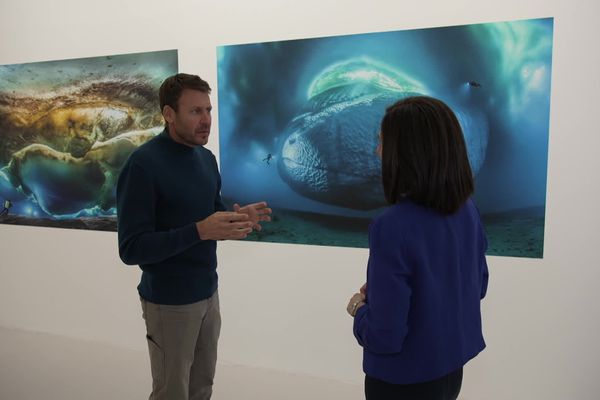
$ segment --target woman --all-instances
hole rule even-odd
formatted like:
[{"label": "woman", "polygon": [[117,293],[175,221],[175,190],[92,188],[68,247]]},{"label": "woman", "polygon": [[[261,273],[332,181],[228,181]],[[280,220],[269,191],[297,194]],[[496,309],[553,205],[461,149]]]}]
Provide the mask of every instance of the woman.
[{"label": "woman", "polygon": [[363,363],[366,399],[456,399],[462,385],[462,366],[485,348],[481,325],[480,301],[486,295],[488,272],[485,256],[487,242],[478,211],[470,198],[474,185],[463,136],[458,120],[450,108],[439,100],[427,97],[413,97],[401,100],[387,109],[381,124],[380,144],[377,151],[382,160],[382,173],[384,192],[390,207],[372,222],[369,231],[369,258],[366,284],[350,300],[347,310],[354,319],[354,335],[364,350]]}]

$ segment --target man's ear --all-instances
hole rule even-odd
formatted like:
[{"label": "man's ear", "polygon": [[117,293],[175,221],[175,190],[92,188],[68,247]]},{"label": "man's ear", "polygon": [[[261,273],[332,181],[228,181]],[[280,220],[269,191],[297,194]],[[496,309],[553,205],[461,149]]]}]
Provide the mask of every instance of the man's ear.
[{"label": "man's ear", "polygon": [[162,114],[167,123],[171,123],[174,121],[175,115],[175,110],[171,107],[168,105],[166,105],[163,107]]}]

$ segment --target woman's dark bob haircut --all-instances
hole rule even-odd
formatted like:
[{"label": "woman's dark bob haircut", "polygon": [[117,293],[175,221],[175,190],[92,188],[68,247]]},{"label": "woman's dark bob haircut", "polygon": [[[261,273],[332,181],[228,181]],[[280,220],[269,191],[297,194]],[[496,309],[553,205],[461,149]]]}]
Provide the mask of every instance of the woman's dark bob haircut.
[{"label": "woman's dark bob haircut", "polygon": [[406,199],[446,214],[451,214],[458,210],[472,194],[474,189],[473,177],[468,158],[462,130],[455,113],[442,101],[429,97],[419,96],[402,99],[387,109],[381,124],[382,168],[383,187],[386,199],[391,205]]}]

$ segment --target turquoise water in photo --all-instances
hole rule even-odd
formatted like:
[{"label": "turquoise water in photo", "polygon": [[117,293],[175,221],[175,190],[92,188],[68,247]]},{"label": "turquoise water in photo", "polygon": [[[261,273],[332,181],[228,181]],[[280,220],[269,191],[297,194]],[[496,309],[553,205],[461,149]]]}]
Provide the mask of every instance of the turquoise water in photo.
[{"label": "turquoise water in photo", "polygon": [[[282,209],[273,209],[273,222],[263,224],[263,231],[252,233],[246,240],[262,242],[287,243],[329,246],[368,248],[368,226],[371,219],[343,217],[319,214]],[[544,228],[543,209],[525,209],[499,214],[482,215],[488,239],[488,248],[487,255],[532,258],[543,258]]]}]

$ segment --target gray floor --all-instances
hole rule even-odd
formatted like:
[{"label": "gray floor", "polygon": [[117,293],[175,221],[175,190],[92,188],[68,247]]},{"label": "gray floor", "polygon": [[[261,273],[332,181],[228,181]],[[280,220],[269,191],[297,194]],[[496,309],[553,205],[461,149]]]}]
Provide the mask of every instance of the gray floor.
[{"label": "gray floor", "polygon": [[[146,352],[118,348],[107,345],[76,340],[53,335],[0,328],[0,400],[69,400],[144,399],[148,397],[150,384],[147,356]],[[361,386],[307,376],[303,376],[258,368],[218,364],[213,400],[259,400],[280,399],[284,400],[329,399],[358,400],[363,398]]]}]

